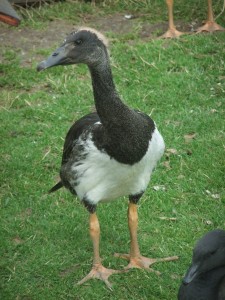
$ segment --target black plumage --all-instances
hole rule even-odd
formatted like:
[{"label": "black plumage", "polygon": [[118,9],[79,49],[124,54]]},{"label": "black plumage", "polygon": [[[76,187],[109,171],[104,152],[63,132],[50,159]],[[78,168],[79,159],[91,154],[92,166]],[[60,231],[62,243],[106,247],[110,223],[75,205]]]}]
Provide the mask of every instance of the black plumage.
[{"label": "black plumage", "polygon": [[218,229],[208,233],[201,238],[197,243],[193,251],[192,263],[185,276],[179,290],[178,296],[178,300],[225,300],[225,231]]}]

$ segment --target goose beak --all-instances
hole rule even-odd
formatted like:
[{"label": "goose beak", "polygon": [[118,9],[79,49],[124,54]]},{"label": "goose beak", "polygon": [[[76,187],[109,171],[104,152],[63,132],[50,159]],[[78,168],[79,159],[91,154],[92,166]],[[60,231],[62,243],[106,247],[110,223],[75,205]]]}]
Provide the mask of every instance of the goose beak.
[{"label": "goose beak", "polygon": [[46,69],[52,67],[59,65],[63,65],[70,64],[70,59],[67,57],[68,51],[65,46],[61,46],[51,55],[45,60],[41,62],[37,65],[37,70],[38,72]]},{"label": "goose beak", "polygon": [[193,264],[188,270],[183,279],[183,283],[186,285],[193,281],[194,278],[199,275],[199,273],[200,265],[196,264]]}]

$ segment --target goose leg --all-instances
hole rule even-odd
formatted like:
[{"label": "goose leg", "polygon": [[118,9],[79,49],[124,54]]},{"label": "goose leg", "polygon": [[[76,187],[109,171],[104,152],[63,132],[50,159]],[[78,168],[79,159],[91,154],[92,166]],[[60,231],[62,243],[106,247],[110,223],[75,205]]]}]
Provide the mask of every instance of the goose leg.
[{"label": "goose leg", "polygon": [[171,261],[176,260],[179,258],[176,256],[170,257],[157,259],[153,259],[142,256],[140,253],[137,237],[138,217],[137,208],[137,204],[131,202],[129,203],[128,212],[128,222],[131,240],[130,249],[130,254],[123,254],[115,253],[115,256],[129,260],[129,264],[128,265],[125,269],[136,268],[140,268],[155,272],[159,275],[160,273],[151,269],[150,266],[155,263],[158,262]]},{"label": "goose leg", "polygon": [[168,9],[169,24],[169,28],[168,29],[161,37],[162,38],[176,38],[183,34],[185,34],[184,33],[177,30],[174,24],[173,15],[173,0],[166,0],[167,5]]},{"label": "goose leg", "polygon": [[212,0],[208,0],[208,18],[205,24],[197,29],[197,33],[206,32],[223,31],[225,30],[225,28],[224,28],[215,22],[213,14],[212,4]]},{"label": "goose leg", "polygon": [[100,227],[98,219],[96,213],[91,213],[90,216],[89,220],[90,230],[90,236],[92,240],[93,244],[94,257],[93,258],[93,265],[91,270],[88,275],[84,277],[81,281],[78,282],[78,286],[84,283],[90,279],[95,278],[99,279],[105,282],[106,286],[111,290],[112,290],[112,285],[109,281],[108,279],[110,275],[122,272],[122,271],[117,270],[109,269],[106,268],[102,265],[101,260],[99,253],[100,230]]}]

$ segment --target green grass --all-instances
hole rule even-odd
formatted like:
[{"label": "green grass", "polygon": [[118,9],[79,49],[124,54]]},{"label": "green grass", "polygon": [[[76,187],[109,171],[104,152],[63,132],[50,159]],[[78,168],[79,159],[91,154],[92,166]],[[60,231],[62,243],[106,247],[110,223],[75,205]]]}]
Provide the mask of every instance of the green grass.
[{"label": "green grass", "polygon": [[[113,59],[113,73],[118,90],[127,104],[150,114],[156,122],[165,139],[167,149],[176,149],[175,155],[168,151],[153,174],[152,180],[139,205],[139,238],[142,255],[153,257],[180,256],[180,261],[156,264],[153,269],[161,271],[161,276],[141,270],[133,270],[125,274],[114,275],[110,279],[115,290],[111,293],[101,281],[93,280],[82,286],[75,284],[91,269],[92,247],[88,232],[88,213],[68,191],[64,190],[49,196],[45,192],[56,182],[60,165],[63,140],[72,122],[91,110],[93,99],[89,74],[85,66],[73,66],[53,68],[41,73],[36,73],[35,67],[38,62],[34,55],[31,68],[21,66],[19,53],[13,48],[7,48],[0,68],[1,106],[0,118],[1,126],[1,176],[0,277],[0,298],[8,300],[15,299],[117,299],[141,299],[160,300],[175,299],[181,279],[191,260],[192,249],[196,240],[206,232],[215,228],[225,228],[224,157],[224,124],[225,66],[224,33],[212,35],[184,36],[178,40],[154,40],[146,42],[135,40],[131,43],[118,35],[111,45],[111,55]],[[101,226],[101,253],[105,267],[122,268],[127,263],[112,256],[114,252],[126,252],[130,249],[126,215],[128,199],[118,199],[117,201],[99,206],[97,211]],[[68,2],[32,9],[23,14],[32,14],[32,24],[25,19],[25,26],[39,28],[47,27],[52,15],[57,19],[70,18],[72,4]],[[111,7],[102,4],[94,8],[87,4],[80,4],[83,13],[94,14],[96,9],[102,15],[118,11],[125,12],[129,4],[126,0],[123,7],[115,0]],[[166,13],[160,11],[161,3],[157,9],[157,1],[130,1],[134,10],[146,13],[151,3],[156,10],[153,22],[161,21]],[[193,1],[188,5],[186,1],[184,11],[192,10],[191,3],[197,3],[199,9],[194,12],[201,19],[205,11],[201,1]],[[50,44],[48,49],[35,49],[37,57],[49,55],[54,47]],[[176,12],[182,11],[181,0],[176,4]],[[185,141],[185,136],[195,132],[195,137]],[[153,186],[164,186],[161,190],[155,191]],[[220,8],[217,2],[216,7],[219,13]],[[161,217],[177,219],[172,221]]]},{"label": "green grass", "polygon": [[[89,1],[65,0],[54,3],[54,0],[50,0],[39,7],[32,7],[28,10],[20,7],[20,13],[23,18],[23,22],[22,27],[44,28],[49,22],[56,20],[70,20],[71,23],[82,22],[90,16],[93,15],[100,17],[106,15],[104,14],[110,15],[114,13],[131,13],[141,15],[143,20],[147,20],[153,24],[160,21],[164,23],[168,15],[167,11],[165,1],[153,0],[126,0],[122,1],[118,0],[96,0],[97,5],[90,5]],[[192,0],[188,1],[180,0],[176,0],[174,3],[174,16],[176,20],[195,21],[199,19],[199,21],[206,20],[207,10],[207,3],[203,4],[208,0]],[[217,0],[213,2],[213,9],[215,16],[219,15],[221,13],[223,6],[223,0]],[[224,18],[224,13],[220,17],[220,23]]]}]

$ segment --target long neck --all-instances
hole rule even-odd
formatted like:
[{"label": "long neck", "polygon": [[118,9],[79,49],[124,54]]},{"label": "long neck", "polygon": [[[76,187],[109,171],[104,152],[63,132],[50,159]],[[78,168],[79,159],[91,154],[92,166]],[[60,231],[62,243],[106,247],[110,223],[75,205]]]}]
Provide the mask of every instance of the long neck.
[{"label": "long neck", "polygon": [[129,109],[121,100],[116,90],[113,80],[110,66],[108,57],[107,55],[100,64],[93,66],[89,66],[90,71],[92,79],[93,90],[96,109],[99,116],[103,124],[103,125],[107,126],[109,124],[123,120],[123,115],[127,113]]},{"label": "long neck", "polygon": [[103,134],[101,134],[102,143],[107,153],[118,161],[127,164],[133,164],[139,161],[146,153],[152,133],[155,127],[153,121],[149,118],[138,113],[131,109],[122,102],[115,88],[109,63],[109,59],[106,52],[101,63],[97,65],[89,67],[91,75],[96,109],[103,126],[102,130]]}]

